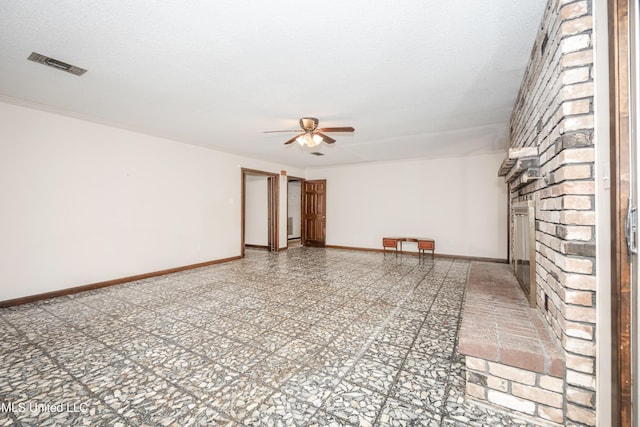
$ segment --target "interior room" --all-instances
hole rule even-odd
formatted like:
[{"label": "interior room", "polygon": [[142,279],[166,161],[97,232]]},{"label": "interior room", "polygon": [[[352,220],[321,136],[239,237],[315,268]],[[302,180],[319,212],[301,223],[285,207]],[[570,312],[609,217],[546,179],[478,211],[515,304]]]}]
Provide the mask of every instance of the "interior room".
[{"label": "interior room", "polygon": [[420,0],[302,3],[289,0],[260,4],[234,1],[98,2],[55,2],[28,0],[0,5],[0,284],[0,425],[459,426],[474,425],[569,426],[638,426],[637,213],[638,4],[627,0],[566,0],[425,2]]}]

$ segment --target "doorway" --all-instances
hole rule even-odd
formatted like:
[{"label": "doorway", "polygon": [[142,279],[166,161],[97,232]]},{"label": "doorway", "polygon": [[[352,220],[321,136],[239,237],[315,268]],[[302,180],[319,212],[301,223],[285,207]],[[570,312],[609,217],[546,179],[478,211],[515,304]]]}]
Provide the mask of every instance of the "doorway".
[{"label": "doorway", "polygon": [[295,247],[302,245],[302,223],[303,195],[302,190],[304,183],[304,179],[296,177],[288,177],[287,182],[287,248]]},{"label": "doorway", "polygon": [[245,256],[246,246],[262,248],[275,252],[279,250],[278,215],[279,185],[279,176],[273,173],[250,169],[242,168],[241,191],[242,197],[241,220],[241,257]]}]

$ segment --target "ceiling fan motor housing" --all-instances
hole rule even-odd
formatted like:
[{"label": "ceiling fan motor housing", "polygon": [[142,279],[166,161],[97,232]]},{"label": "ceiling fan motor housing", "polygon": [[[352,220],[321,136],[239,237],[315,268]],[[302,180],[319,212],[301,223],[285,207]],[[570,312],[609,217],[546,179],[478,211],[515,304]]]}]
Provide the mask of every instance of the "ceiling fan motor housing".
[{"label": "ceiling fan motor housing", "polygon": [[317,128],[319,121],[317,118],[309,117],[304,117],[300,119],[300,125],[302,129],[308,132],[309,131],[313,131]]}]

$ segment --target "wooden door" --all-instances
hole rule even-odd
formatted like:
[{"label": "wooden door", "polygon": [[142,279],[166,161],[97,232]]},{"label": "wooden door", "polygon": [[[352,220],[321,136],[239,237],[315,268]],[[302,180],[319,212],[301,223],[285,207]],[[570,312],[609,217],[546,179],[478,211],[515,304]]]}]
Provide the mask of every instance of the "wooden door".
[{"label": "wooden door", "polygon": [[302,214],[303,221],[302,240],[302,244],[306,246],[324,247],[326,243],[326,180],[308,180],[304,182],[304,206]]},{"label": "wooden door", "polygon": [[[610,72],[611,177],[612,263],[612,379],[612,427],[638,426],[638,343],[638,323],[634,310],[634,303],[638,290],[637,221],[637,170],[636,133],[639,104],[637,97],[637,87],[639,78],[635,72],[638,66],[636,39],[637,25],[637,3],[626,0],[610,0],[609,4]],[[633,37],[629,38],[630,30],[634,32]]]}]

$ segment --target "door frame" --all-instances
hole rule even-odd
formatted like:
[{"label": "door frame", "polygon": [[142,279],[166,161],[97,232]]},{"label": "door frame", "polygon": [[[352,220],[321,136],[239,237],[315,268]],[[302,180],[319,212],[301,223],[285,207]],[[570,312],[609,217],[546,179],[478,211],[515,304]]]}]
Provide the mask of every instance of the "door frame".
[{"label": "door frame", "polygon": [[611,272],[612,374],[611,419],[613,427],[626,427],[638,422],[637,411],[633,404],[637,390],[633,388],[634,370],[632,366],[637,349],[634,336],[637,325],[633,322],[632,261],[626,243],[625,222],[632,192],[636,184],[633,180],[632,163],[637,159],[631,158],[631,132],[630,101],[633,95],[630,80],[633,67],[630,61],[631,56],[629,34],[630,29],[629,14],[630,0],[608,0],[610,101],[610,160],[611,182]]},{"label": "door frame", "polygon": [[269,234],[268,243],[271,251],[275,252],[279,251],[279,231],[278,227],[279,219],[279,174],[270,172],[246,168],[241,168],[241,235],[240,239],[241,253],[241,258],[245,258],[245,252],[246,202],[246,178],[248,175],[257,176],[263,176],[267,177],[268,187],[268,195],[269,205],[267,214],[268,216],[268,224]]}]

